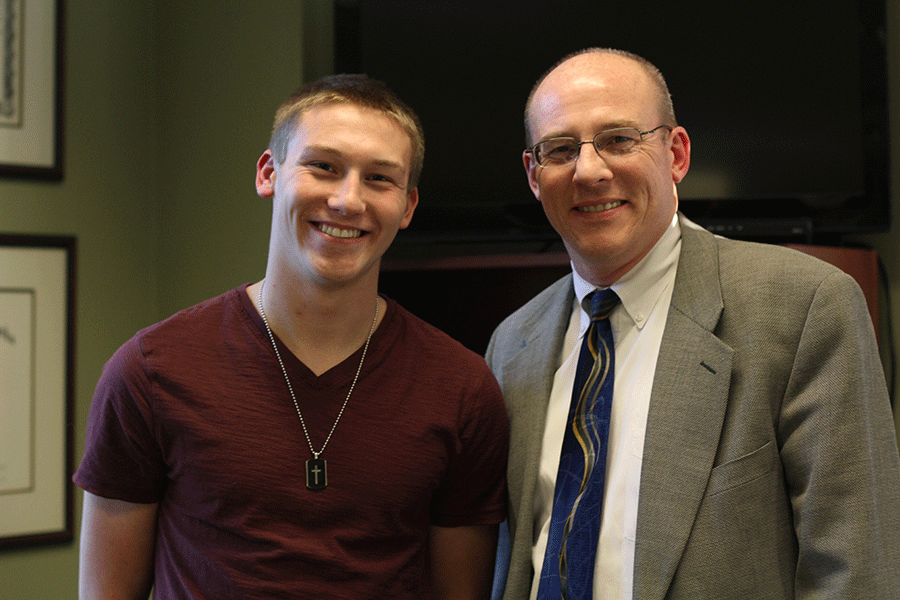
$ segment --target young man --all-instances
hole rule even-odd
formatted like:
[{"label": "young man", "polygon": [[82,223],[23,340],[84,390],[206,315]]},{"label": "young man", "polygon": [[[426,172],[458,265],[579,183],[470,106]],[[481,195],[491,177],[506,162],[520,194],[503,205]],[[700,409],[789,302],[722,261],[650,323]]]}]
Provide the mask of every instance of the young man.
[{"label": "young man", "polygon": [[483,598],[490,588],[497,527],[505,515],[505,468],[508,428],[499,388],[482,359],[377,293],[379,261],[399,230],[409,224],[418,200],[416,185],[424,150],[421,128],[414,113],[379,82],[353,75],[329,77],[301,88],[278,110],[271,144],[258,161],[256,185],[259,196],[273,199],[273,215],[266,278],[195,306],[142,331],[120,349],[105,368],[91,408],[86,454],[74,480],[85,489],[80,586],[82,598],[146,598],[152,584],[155,598]]},{"label": "young man", "polygon": [[[527,106],[526,121],[530,148],[523,154],[529,185],[567,248],[575,271],[547,289],[497,327],[487,357],[503,389],[511,424],[509,476],[511,554],[504,598],[686,599],[715,598],[900,598],[900,468],[894,426],[873,331],[862,292],[849,276],[826,264],[784,248],[725,240],[702,230],[678,214],[677,185],[688,172],[691,146],[687,132],[676,123],[669,94],[660,72],[642,58],[620,51],[592,49],[566,58],[537,83]],[[597,379],[610,387],[575,384],[583,366],[604,365]],[[590,316],[593,292],[613,305]],[[591,353],[580,359],[583,337]]]}]

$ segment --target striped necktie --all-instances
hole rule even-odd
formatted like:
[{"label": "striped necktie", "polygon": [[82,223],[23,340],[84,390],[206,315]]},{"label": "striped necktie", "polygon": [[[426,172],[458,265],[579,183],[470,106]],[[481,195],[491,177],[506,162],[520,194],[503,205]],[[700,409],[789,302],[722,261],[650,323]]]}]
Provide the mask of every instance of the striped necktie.
[{"label": "striped necktie", "polygon": [[583,340],[574,382],[572,399],[559,462],[548,542],[540,578],[538,599],[543,600],[583,600],[592,598],[594,565],[599,534],[605,482],[607,447],[614,379],[614,350],[609,315],[620,299],[611,289],[592,292],[583,302],[590,304],[591,322]]}]

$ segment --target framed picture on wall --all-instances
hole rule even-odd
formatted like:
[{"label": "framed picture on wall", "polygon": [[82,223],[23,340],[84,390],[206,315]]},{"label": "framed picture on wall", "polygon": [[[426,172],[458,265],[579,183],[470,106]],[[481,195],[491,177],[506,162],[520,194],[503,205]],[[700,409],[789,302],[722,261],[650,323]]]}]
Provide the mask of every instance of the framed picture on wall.
[{"label": "framed picture on wall", "polygon": [[0,0],[0,177],[9,177],[60,180],[63,175],[63,63],[63,0]]},{"label": "framed picture on wall", "polygon": [[75,249],[75,237],[20,236],[0,235],[0,548],[70,541],[73,536],[73,486],[71,482],[73,445]]}]

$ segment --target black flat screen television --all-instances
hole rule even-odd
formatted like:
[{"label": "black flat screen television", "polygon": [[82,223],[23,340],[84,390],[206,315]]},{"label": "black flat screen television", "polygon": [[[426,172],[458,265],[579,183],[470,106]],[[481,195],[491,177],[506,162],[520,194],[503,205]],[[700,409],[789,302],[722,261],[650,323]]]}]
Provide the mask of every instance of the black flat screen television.
[{"label": "black flat screen television", "polygon": [[561,57],[575,50],[595,46],[623,48],[644,56],[659,67],[669,83],[679,123],[687,128],[692,140],[691,170],[679,188],[681,210],[712,230],[737,237],[781,238],[814,243],[833,243],[846,234],[889,230],[889,158],[884,0],[760,0],[742,3],[649,1],[607,3],[594,0],[528,1],[500,5],[479,1],[336,0],[335,5],[335,72],[363,72],[385,81],[421,115],[426,134],[426,162],[420,186],[420,204],[412,226],[398,237],[398,244],[536,242],[556,239],[527,185],[522,163],[524,102],[535,80]]}]

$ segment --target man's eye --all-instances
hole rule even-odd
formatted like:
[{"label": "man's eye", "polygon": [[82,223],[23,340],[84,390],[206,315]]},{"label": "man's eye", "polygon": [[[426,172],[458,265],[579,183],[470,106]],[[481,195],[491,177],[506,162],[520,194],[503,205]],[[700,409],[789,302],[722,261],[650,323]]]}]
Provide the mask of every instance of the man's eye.
[{"label": "man's eye", "polygon": [[607,152],[618,154],[626,153],[630,152],[636,148],[640,141],[640,135],[633,135],[629,132],[611,134],[603,139],[598,140],[598,146]]},{"label": "man's eye", "polygon": [[562,155],[566,155],[571,154],[574,150],[574,145],[570,144],[563,144],[552,147],[548,150],[546,154],[550,156]]},{"label": "man's eye", "polygon": [[369,180],[380,184],[397,185],[397,180],[394,176],[378,173],[379,174],[374,174],[369,177]]}]

